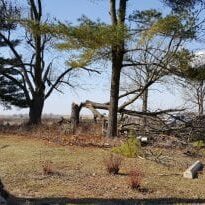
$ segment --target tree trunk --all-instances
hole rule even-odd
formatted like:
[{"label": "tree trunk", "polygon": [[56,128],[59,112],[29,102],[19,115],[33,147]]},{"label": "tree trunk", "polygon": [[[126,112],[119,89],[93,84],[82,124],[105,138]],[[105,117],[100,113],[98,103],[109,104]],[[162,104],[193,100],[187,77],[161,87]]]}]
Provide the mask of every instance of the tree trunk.
[{"label": "tree trunk", "polygon": [[37,93],[39,94],[35,94],[32,101],[30,105],[29,118],[29,124],[34,125],[40,124],[41,122],[42,112],[44,104],[44,96],[45,95]]},{"label": "tree trunk", "polygon": [[[143,99],[142,106],[142,112],[147,112],[148,106],[148,89],[145,89],[145,90],[142,97],[143,97],[142,101]],[[147,123],[147,118],[145,115],[143,118],[143,126],[146,127]]]},{"label": "tree trunk", "polygon": [[203,108],[204,100],[202,96],[200,96],[198,107],[198,113],[201,117],[203,115],[204,111],[204,106]]},{"label": "tree trunk", "polygon": [[116,137],[117,135],[117,121],[118,105],[119,89],[120,81],[120,77],[121,67],[116,67],[112,69],[111,85],[110,96],[110,101],[109,112],[108,123],[107,136],[110,137]]},{"label": "tree trunk", "polygon": [[70,117],[72,130],[73,134],[75,134],[76,128],[79,123],[79,119],[80,115],[81,106],[77,105],[79,104],[72,103],[71,110],[71,117]]},{"label": "tree trunk", "polygon": [[[119,94],[120,76],[123,62],[124,52],[124,47],[125,39],[123,39],[117,44],[112,46],[112,73],[111,80],[110,99],[109,116],[108,121],[108,125],[107,136],[110,137],[116,137],[117,135],[117,122],[118,104]],[[119,3],[119,7],[117,10],[116,5],[117,0],[110,0],[110,11],[112,26],[121,26],[119,27],[125,26],[125,22],[126,10],[127,0],[120,0]]]},{"label": "tree trunk", "polygon": [[198,88],[197,89],[198,103],[198,113],[200,116],[203,115],[204,111],[204,83],[203,79],[200,83]]},{"label": "tree trunk", "polygon": [[[32,33],[33,46],[35,51],[35,56],[34,54],[35,59],[34,64],[33,79],[34,77],[35,90],[33,94],[32,92],[32,100],[30,104],[29,119],[29,124],[37,124],[41,123],[42,110],[43,110],[45,98],[44,91],[45,93],[45,83],[42,78],[42,75],[44,67],[44,58],[43,60],[44,52],[44,47],[46,46],[43,46],[42,37],[41,33]],[[35,24],[37,29],[40,29],[42,13],[42,8],[41,1],[30,0],[29,2],[30,8],[30,18]]]}]

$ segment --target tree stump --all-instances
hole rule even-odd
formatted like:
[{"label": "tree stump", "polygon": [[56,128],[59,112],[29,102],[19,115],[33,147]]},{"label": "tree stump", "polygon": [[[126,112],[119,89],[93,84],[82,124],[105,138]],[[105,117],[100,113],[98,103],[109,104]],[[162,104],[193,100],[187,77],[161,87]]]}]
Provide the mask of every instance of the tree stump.
[{"label": "tree stump", "polygon": [[79,121],[80,112],[81,108],[78,104],[72,103],[71,108],[71,118],[70,116],[71,125],[72,133],[75,134],[77,125],[79,124],[80,120]]}]

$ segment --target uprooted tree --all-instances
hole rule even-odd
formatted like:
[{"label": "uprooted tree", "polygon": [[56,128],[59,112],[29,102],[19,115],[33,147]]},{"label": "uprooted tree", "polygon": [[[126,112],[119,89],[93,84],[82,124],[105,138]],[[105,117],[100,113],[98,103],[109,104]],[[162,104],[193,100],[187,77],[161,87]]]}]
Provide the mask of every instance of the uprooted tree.
[{"label": "uprooted tree", "polygon": [[[87,108],[88,109],[92,112],[94,120],[94,122],[100,121],[102,123],[103,127],[103,133],[107,133],[107,117],[99,112],[98,110],[104,110],[109,111],[109,103],[99,103],[87,100],[87,101],[80,103],[81,104],[72,103],[71,110],[71,118],[72,132],[75,133],[77,127],[80,122],[80,113],[83,108]],[[117,111],[121,116],[128,115],[126,116],[140,117],[138,118],[144,117],[151,118],[149,119],[157,118],[160,123],[164,124],[160,117],[167,114],[169,115],[176,112],[184,111],[184,109],[172,109],[160,110],[153,112],[148,112],[138,111],[126,109],[122,109]],[[127,124],[123,122],[125,120],[122,120],[122,124],[118,124],[117,131],[119,134],[119,131],[123,131],[123,127],[125,131],[130,129],[126,128],[127,126],[132,125],[138,125],[135,123]]]}]

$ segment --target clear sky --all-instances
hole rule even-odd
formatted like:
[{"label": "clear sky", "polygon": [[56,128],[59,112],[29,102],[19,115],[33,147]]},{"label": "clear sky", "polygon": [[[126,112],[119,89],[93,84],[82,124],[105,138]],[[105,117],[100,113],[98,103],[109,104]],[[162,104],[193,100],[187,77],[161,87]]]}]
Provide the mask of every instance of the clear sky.
[{"label": "clear sky", "polygon": [[[109,86],[110,88],[109,79],[109,67],[108,71],[104,73],[100,76],[89,77],[87,74],[83,74],[82,80],[78,81],[82,83],[84,88],[89,88],[88,90],[78,89],[74,90],[68,89],[64,89],[64,94],[55,93],[46,101],[43,113],[66,114],[70,114],[70,107],[72,102],[82,102],[86,100],[91,100],[101,102],[105,102],[109,100]],[[47,13],[51,18],[54,17],[57,19],[64,21],[64,20],[75,23],[77,19],[83,15],[85,15],[92,19],[101,19],[102,21],[109,22],[108,4],[108,0],[42,0],[44,13]],[[178,91],[172,86],[172,92],[165,91],[155,92],[151,94],[150,100],[150,106],[153,107],[169,108],[182,103],[178,95]],[[141,10],[153,8],[157,9],[160,11],[166,12],[167,8],[162,5],[159,0],[130,0],[128,4],[128,10],[130,11],[136,9]],[[9,111],[6,111],[1,108],[1,114],[25,113],[29,113],[27,109],[21,110],[15,108]],[[25,4],[25,0],[18,0],[18,2]]]}]

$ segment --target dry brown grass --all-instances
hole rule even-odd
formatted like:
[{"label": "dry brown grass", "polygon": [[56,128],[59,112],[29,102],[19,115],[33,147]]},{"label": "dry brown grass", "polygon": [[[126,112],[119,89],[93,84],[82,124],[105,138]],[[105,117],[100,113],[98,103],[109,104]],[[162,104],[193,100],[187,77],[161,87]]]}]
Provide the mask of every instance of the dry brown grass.
[{"label": "dry brown grass", "polygon": [[[85,198],[108,199],[143,199],[148,198],[156,199],[167,198],[196,199],[205,199],[205,188],[204,184],[205,178],[205,174],[200,174],[198,178],[193,180],[183,179],[182,174],[186,167],[197,160],[183,155],[183,151],[178,150],[164,149],[162,152],[172,159],[172,166],[168,167],[149,160],[137,158],[125,159],[121,167],[119,175],[109,175],[105,169],[103,161],[105,156],[109,154],[111,149],[107,148],[72,146],[69,145],[65,146],[57,145],[51,141],[47,140],[42,140],[38,138],[32,138],[29,136],[5,135],[0,135],[0,175],[7,190],[14,195],[18,197],[24,197],[43,198],[50,197],[55,198],[66,197],[76,199]],[[149,190],[148,193],[139,192],[132,189],[127,182],[129,178],[128,174],[131,167],[141,167],[144,172],[144,177],[141,186]],[[59,174],[47,175],[42,174],[42,160],[52,161],[55,166],[55,170],[59,170]],[[205,161],[202,157],[200,160]]]}]

